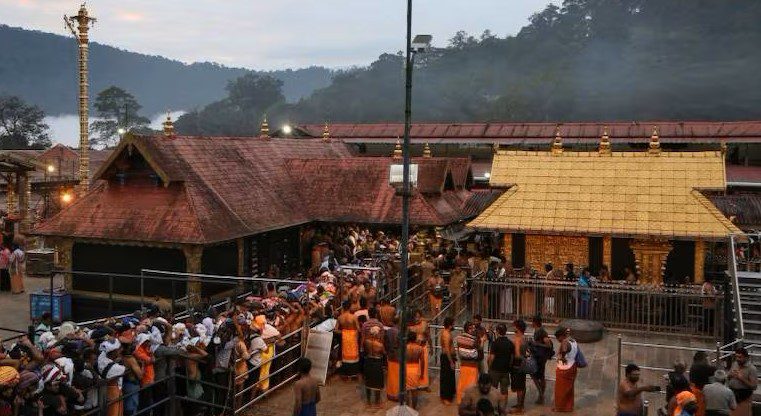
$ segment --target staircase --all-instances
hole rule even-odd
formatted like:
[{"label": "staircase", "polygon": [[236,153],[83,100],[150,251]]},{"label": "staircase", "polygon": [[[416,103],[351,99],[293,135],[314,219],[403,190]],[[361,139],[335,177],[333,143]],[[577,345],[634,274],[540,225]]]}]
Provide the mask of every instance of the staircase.
[{"label": "staircase", "polygon": [[730,247],[728,270],[734,289],[733,305],[737,338],[744,339],[746,345],[751,344],[761,345],[761,272],[749,271],[750,267],[747,262],[737,258],[736,249],[746,243],[748,236],[732,236],[730,240]]}]

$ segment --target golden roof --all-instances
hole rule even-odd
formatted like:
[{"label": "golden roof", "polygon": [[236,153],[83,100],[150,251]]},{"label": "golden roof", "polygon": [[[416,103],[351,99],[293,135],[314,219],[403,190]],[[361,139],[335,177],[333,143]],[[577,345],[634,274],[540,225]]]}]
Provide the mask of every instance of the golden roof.
[{"label": "golden roof", "polygon": [[571,152],[555,153],[544,151],[499,151],[495,156],[491,173],[491,185],[511,188],[468,225],[478,229],[523,232],[630,235],[641,235],[661,237],[722,238],[739,231],[699,190],[724,190],[726,186],[724,159],[720,151],[694,152],[664,152],[653,154],[646,152],[614,152],[602,155],[598,152]]}]

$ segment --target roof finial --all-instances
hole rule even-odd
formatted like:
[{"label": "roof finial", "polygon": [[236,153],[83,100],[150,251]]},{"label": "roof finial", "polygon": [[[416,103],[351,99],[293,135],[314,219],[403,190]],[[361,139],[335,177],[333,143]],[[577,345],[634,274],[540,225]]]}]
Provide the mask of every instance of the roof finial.
[{"label": "roof finial", "polygon": [[426,142],[424,146],[423,155],[423,157],[428,157],[428,158],[432,157],[432,154],[431,149],[428,143]]},{"label": "roof finial", "polygon": [[269,138],[269,126],[267,120],[267,116],[265,113],[261,124],[260,131],[260,137],[267,138]]},{"label": "roof finial", "polygon": [[326,120],[324,127],[322,138],[324,142],[329,142],[330,140],[330,136],[329,127],[327,122]]},{"label": "roof finial", "polygon": [[400,139],[398,137],[397,140],[394,151],[393,152],[393,158],[396,159],[402,159],[403,155],[403,153]]},{"label": "roof finial", "polygon": [[174,128],[172,119],[169,111],[167,111],[167,115],[166,119],[163,123],[163,132],[166,137],[170,137],[174,135]]},{"label": "roof finial", "polygon": [[722,155],[726,155],[728,148],[726,141],[727,140],[721,140],[720,144],[720,148]]},{"label": "roof finial", "polygon": [[560,132],[560,127],[559,124],[556,128],[556,132],[554,141],[551,148],[551,152],[554,154],[559,154],[563,153],[563,149],[562,138]]},{"label": "roof finial", "polygon": [[608,129],[608,125],[604,126],[599,147],[599,154],[611,155],[611,144],[609,138]]},{"label": "roof finial", "polygon": [[649,150],[647,151],[651,154],[660,154],[661,150],[658,133],[658,128],[657,126],[653,126],[653,130],[651,138],[649,145]]}]

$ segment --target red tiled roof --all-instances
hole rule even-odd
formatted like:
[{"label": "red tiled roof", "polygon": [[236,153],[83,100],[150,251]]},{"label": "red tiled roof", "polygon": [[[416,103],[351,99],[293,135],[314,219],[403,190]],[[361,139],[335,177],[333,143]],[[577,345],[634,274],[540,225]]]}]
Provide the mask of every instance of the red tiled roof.
[{"label": "red tiled roof", "polygon": [[[168,185],[165,200],[157,204],[154,193],[161,194],[163,187],[147,193],[144,187],[138,189],[129,184],[122,186],[109,184],[95,187],[87,196],[34,229],[36,235],[62,235],[87,238],[98,238],[185,243],[209,243],[229,240],[307,222],[310,218],[286,170],[285,159],[292,157],[319,157],[337,159],[350,156],[348,148],[339,142],[324,143],[320,140],[211,137],[154,137],[132,136],[123,140],[106,166],[93,176],[97,178],[107,178],[116,168],[112,163],[131,146],[138,150]],[[177,210],[177,215],[160,215],[164,207],[171,206]],[[161,231],[151,227],[158,218],[162,218]],[[132,199],[121,208],[119,198],[129,199],[127,195]],[[178,186],[183,192],[173,191]]]},{"label": "red tiled roof", "polygon": [[761,167],[757,166],[750,166],[734,165],[726,164],[726,170],[727,182],[744,183],[761,183]]},{"label": "red tiled roof", "polygon": [[[389,157],[355,157],[337,160],[317,159],[291,159],[286,162],[294,182],[299,184],[303,202],[315,220],[328,222],[399,223],[401,219],[402,199],[388,183],[389,166],[394,162]],[[414,193],[410,203],[410,223],[421,225],[445,225],[473,217],[485,208],[481,191],[476,198],[474,193],[461,187],[453,190],[443,191],[444,179],[450,160],[443,158],[417,158],[413,161],[418,164],[418,192]]]},{"label": "red tiled roof", "polygon": [[[693,121],[645,121],[631,122],[614,121],[610,122],[537,123],[502,122],[490,123],[416,123],[411,126],[411,141],[417,143],[436,143],[440,142],[517,144],[526,143],[549,143],[555,136],[556,129],[559,125],[564,143],[598,143],[604,127],[608,126],[611,141],[623,143],[647,143],[652,133],[653,127],[657,125],[661,142],[666,143],[718,143],[724,140],[730,143],[738,143],[761,142],[761,121],[719,122]],[[403,135],[403,123],[348,124],[329,124],[329,130],[331,137],[344,139],[348,143],[372,142],[377,143],[393,143]],[[314,137],[321,137],[325,125],[310,124],[299,127]]]}]

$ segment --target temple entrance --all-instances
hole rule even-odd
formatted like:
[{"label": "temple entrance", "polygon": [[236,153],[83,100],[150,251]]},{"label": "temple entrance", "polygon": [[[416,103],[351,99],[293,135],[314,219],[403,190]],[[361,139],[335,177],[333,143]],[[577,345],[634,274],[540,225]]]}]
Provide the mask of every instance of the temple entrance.
[{"label": "temple entrance", "polygon": [[[150,247],[76,243],[72,249],[72,270],[86,272],[104,272],[140,276],[142,269],[151,269],[184,272],[186,268],[185,256],[181,250],[174,249]],[[79,276],[75,274],[72,283],[73,289],[79,291],[107,292],[108,280],[106,276]],[[113,282],[113,293],[118,294],[140,296],[140,284],[139,279],[124,277],[114,277]],[[171,285],[164,281],[153,279],[144,279],[144,293],[170,298],[172,294]],[[175,297],[184,296],[185,290],[185,284],[177,284],[175,288]]]},{"label": "temple entrance", "polygon": [[612,238],[612,256],[611,275],[614,280],[622,280],[626,278],[626,269],[634,271],[636,268],[635,256],[629,245],[631,239],[617,238]]},{"label": "temple entrance", "polygon": [[603,237],[588,237],[588,254],[589,262],[588,266],[592,276],[599,276],[600,269],[603,264]]},{"label": "temple entrance", "polygon": [[512,240],[511,259],[513,268],[522,268],[526,267],[526,241],[525,234],[512,234]]},{"label": "temple entrance", "polygon": [[664,278],[664,283],[669,284],[678,284],[693,283],[695,275],[695,243],[692,241],[671,241],[673,248],[667,257]]}]

